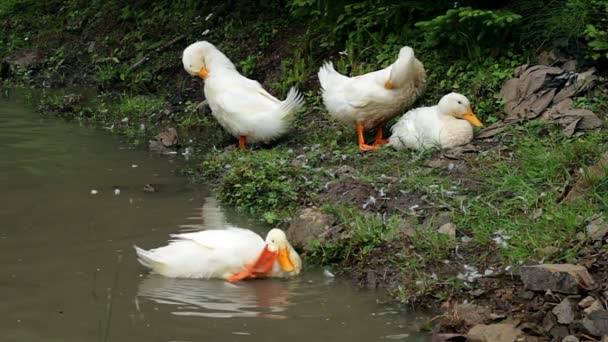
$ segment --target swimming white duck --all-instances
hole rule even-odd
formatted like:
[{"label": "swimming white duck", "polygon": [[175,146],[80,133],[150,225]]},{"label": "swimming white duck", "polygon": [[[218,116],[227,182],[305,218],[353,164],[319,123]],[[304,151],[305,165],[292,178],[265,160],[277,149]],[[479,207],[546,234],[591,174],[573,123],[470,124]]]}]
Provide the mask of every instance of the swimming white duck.
[{"label": "swimming white duck", "polygon": [[300,273],[302,266],[301,258],[289,243],[284,232],[279,229],[270,229],[265,241],[257,234],[250,230],[232,227],[225,229],[204,230],[197,232],[172,235],[174,239],[166,246],[146,251],[134,245],[140,263],[144,266],[150,268],[154,273],[173,278],[197,278],[208,279],[215,278],[222,279],[232,282],[248,278],[269,277],[291,277]]},{"label": "swimming white duck", "polygon": [[296,113],[303,105],[304,101],[300,92],[295,88],[291,88],[284,101],[280,101],[264,90],[259,82],[246,78],[239,73],[232,62],[212,44],[206,41],[200,41],[190,45],[184,50],[182,59],[185,70],[191,75],[200,77],[205,80],[204,93],[213,115],[224,128],[235,137],[239,138],[240,149],[245,150],[247,142],[268,142],[276,139],[285,134],[291,127]]},{"label": "swimming white duck", "polygon": [[[412,105],[424,90],[425,80],[425,71],[422,63],[416,59],[412,48],[407,46],[400,49],[398,59],[387,68],[355,77],[347,77],[337,72],[329,61],[320,68],[318,75],[321,85],[324,105],[332,116],[345,124],[355,126],[358,134],[358,145],[361,150],[367,151],[376,149],[388,142],[383,136],[383,127],[387,121],[399,114]],[[378,129],[374,143],[370,146],[364,142],[363,130],[371,130],[376,128]]]},{"label": "swimming white duck", "polygon": [[392,128],[392,133],[389,139],[389,144],[396,148],[406,147],[419,150],[433,147],[450,148],[466,144],[473,139],[473,125],[479,127],[483,126],[473,112],[468,99],[463,95],[456,93],[451,93],[442,97],[438,105],[413,109],[404,114]]}]

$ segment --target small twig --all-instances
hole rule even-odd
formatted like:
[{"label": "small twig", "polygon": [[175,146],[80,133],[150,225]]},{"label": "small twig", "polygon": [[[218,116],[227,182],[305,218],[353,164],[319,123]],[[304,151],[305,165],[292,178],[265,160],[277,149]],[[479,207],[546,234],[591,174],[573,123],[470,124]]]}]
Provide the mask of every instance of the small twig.
[{"label": "small twig", "polygon": [[104,335],[104,342],[108,342],[110,334],[110,328],[112,316],[114,297],[113,291],[116,289],[118,281],[120,268],[122,260],[122,255],[119,255],[117,259],[116,271],[110,292],[108,296],[109,301],[107,310],[106,327]]},{"label": "small twig", "polygon": [[[182,34],[183,35],[179,35],[171,40],[160,47],[155,49],[154,52],[158,53],[163,51],[165,50],[174,44],[186,38],[186,36]],[[149,56],[143,56],[142,58],[130,66],[127,71],[129,72],[136,68],[150,59]]]},{"label": "small twig", "polygon": [[143,57],[135,63],[129,67],[127,71],[129,72],[136,68],[140,65],[147,61],[149,58],[146,56]]}]

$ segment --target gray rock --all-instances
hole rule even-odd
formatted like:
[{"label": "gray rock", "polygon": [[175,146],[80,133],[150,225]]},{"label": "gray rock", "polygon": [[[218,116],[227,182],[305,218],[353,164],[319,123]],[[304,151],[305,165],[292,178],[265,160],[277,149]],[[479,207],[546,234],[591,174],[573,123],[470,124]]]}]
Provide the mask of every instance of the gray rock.
[{"label": "gray rock", "polygon": [[470,304],[460,304],[456,307],[455,311],[460,319],[464,321],[466,325],[471,326],[482,324],[491,319],[491,315],[492,313],[490,309],[486,307]]},{"label": "gray rock", "polygon": [[309,242],[313,240],[318,239],[324,236],[332,226],[334,221],[334,216],[322,213],[318,208],[305,208],[297,211],[292,220],[287,232],[288,239],[295,248],[307,250],[309,247]]},{"label": "gray rock", "polygon": [[527,266],[522,268],[521,273],[521,277],[524,284],[525,288],[536,291],[543,291],[550,290],[556,292],[570,294],[578,294],[581,288],[587,290],[593,289],[597,286],[585,267],[577,265],[567,264],[545,264],[541,265]]},{"label": "gray rock", "polygon": [[486,325],[482,324],[474,326],[468,333],[467,336],[467,342],[513,342],[517,341],[519,337],[523,336],[523,332],[521,330],[510,324],[496,324]]},{"label": "gray rock", "polygon": [[14,65],[22,67],[26,69],[34,68],[38,66],[44,62],[44,56],[37,50],[22,50],[24,51],[19,51],[8,56],[1,61],[9,65]]},{"label": "gray rock", "polygon": [[596,301],[594,297],[590,296],[587,296],[578,303],[578,306],[582,308],[586,308],[588,307]]},{"label": "gray rock", "polygon": [[149,140],[149,150],[156,152],[162,153],[168,151],[168,147],[172,147],[178,143],[178,134],[175,128],[169,128],[163,131],[156,135],[153,139]]},{"label": "gray rock", "polygon": [[552,328],[550,332],[551,336],[558,338],[563,338],[569,335],[569,331],[567,327],[558,325],[553,328]]},{"label": "gray rock", "polygon": [[608,222],[605,222],[604,217],[599,216],[591,221],[586,227],[587,235],[594,241],[599,241],[603,239],[608,233]]},{"label": "gray rock", "polygon": [[585,314],[590,315],[592,312],[600,310],[604,310],[604,308],[601,301],[599,300],[595,300],[593,303],[583,310]]},{"label": "gray rock", "polygon": [[597,310],[586,316],[582,321],[583,325],[591,335],[597,336],[601,336],[608,335],[608,311],[602,310]]},{"label": "gray rock", "polygon": [[557,319],[553,313],[551,312],[547,312],[547,313],[543,319],[542,324],[542,328],[547,332],[551,331],[552,328],[557,325]]},{"label": "gray rock", "polygon": [[577,337],[572,335],[568,335],[562,339],[562,342],[580,342],[580,341]]},{"label": "gray rock", "polygon": [[450,211],[445,211],[429,217],[424,221],[423,226],[432,227],[436,229],[438,229],[444,225],[453,221],[454,215],[454,213]]},{"label": "gray rock", "polygon": [[575,318],[575,303],[572,299],[568,298],[564,298],[558,305],[553,308],[552,313],[556,315],[557,321],[561,324],[569,324],[573,322]]},{"label": "gray rock", "polygon": [[452,238],[455,238],[456,236],[456,225],[450,222],[450,223],[443,224],[438,230],[438,233],[447,235]]}]

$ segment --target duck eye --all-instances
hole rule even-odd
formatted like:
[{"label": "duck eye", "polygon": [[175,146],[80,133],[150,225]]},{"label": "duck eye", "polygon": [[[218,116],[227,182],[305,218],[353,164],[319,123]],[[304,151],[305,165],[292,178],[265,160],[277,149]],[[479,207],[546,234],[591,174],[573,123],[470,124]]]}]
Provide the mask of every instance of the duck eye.
[{"label": "duck eye", "polygon": [[462,104],[462,103],[459,99],[458,104]]},{"label": "duck eye", "polygon": [[275,240],[273,239],[270,241],[273,243],[275,243]]}]

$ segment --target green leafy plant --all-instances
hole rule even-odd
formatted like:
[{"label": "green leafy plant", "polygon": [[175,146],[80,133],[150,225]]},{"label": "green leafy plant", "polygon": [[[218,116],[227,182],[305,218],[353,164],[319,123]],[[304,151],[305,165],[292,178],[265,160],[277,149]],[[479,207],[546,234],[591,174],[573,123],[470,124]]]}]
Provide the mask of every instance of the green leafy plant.
[{"label": "green leafy plant", "polygon": [[474,9],[470,7],[463,7],[455,9],[450,9],[443,15],[438,16],[431,20],[418,22],[414,25],[421,29],[428,45],[433,46],[438,46],[456,51],[466,51],[466,56],[473,57],[480,59],[482,54],[481,49],[485,47],[488,48],[495,48],[504,44],[506,38],[521,19],[521,15],[512,12],[507,10],[490,10]]}]

